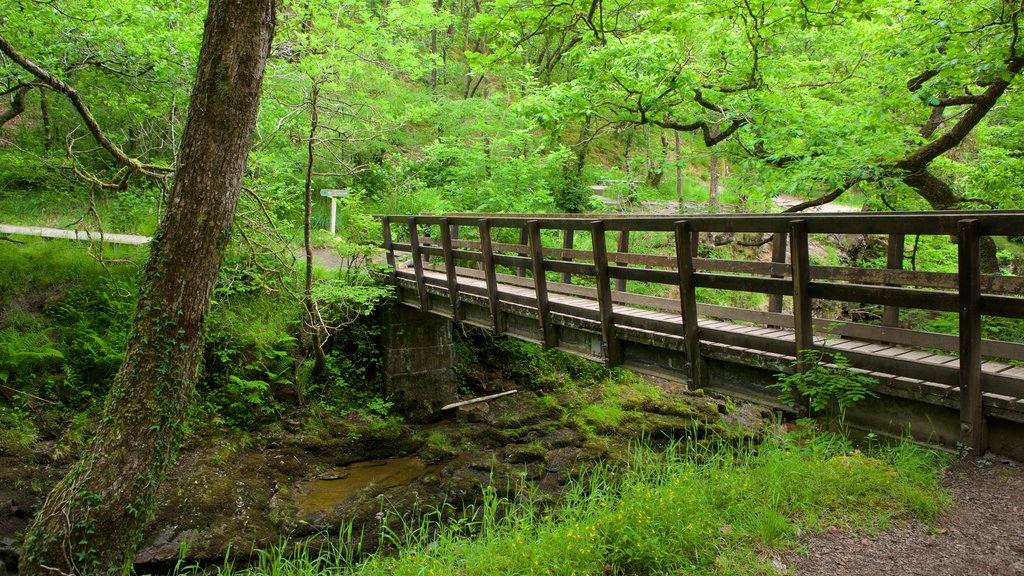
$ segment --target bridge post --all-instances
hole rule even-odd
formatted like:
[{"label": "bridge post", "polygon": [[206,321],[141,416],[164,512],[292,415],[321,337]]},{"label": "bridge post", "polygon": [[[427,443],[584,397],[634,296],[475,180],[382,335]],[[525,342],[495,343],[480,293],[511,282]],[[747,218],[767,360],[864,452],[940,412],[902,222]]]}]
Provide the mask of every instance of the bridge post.
[{"label": "bridge post", "polygon": [[707,371],[700,349],[699,328],[697,314],[696,288],[694,283],[693,238],[688,221],[676,221],[675,226],[675,236],[677,267],[679,278],[679,288],[684,337],[684,344],[687,364],[688,384],[690,389],[704,388],[707,384]]},{"label": "bridge post", "polygon": [[539,222],[531,219],[527,224],[532,261],[532,270],[534,281],[541,341],[544,349],[549,349],[557,346],[557,335],[550,316],[547,283],[544,266],[543,251]]},{"label": "bridge post", "polygon": [[[806,357],[805,352],[814,349],[813,334],[813,317],[810,285],[809,245],[806,220],[794,220],[789,223],[792,275],[792,291],[795,337],[795,350],[797,361],[797,371],[802,373],[812,368],[811,363]],[[803,410],[803,398],[796,398],[797,404]]]},{"label": "bridge post", "polygon": [[429,296],[426,291],[422,258],[420,248],[416,217],[411,215],[408,219],[408,229],[410,238],[411,254],[419,297],[420,309],[425,312],[430,311],[430,303]]},{"label": "bridge post", "polygon": [[607,249],[605,235],[605,226],[603,221],[598,220],[591,222],[592,245],[601,323],[603,350],[607,366],[612,367],[622,364],[622,353],[621,346],[616,335],[610,281],[608,272]]},{"label": "bridge post", "polygon": [[442,406],[457,400],[457,384],[451,322],[444,317],[414,309],[404,305],[396,304],[387,309],[383,338],[385,394],[394,402],[397,409],[411,422],[426,422],[440,420]]},{"label": "bridge post", "polygon": [[983,398],[981,380],[981,312],[980,223],[978,219],[966,219],[958,221],[958,290],[960,357],[959,373],[960,401],[960,431],[961,443],[970,448],[976,457],[981,457],[988,448],[987,425],[983,410]]}]

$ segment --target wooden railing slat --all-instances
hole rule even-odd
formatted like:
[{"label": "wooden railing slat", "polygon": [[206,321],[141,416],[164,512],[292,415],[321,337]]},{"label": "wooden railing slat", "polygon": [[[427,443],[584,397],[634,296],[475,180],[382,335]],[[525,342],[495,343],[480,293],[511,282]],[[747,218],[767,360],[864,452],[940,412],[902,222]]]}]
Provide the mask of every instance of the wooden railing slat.
[{"label": "wooden railing slat", "polygon": [[461,319],[458,296],[459,292],[458,287],[458,281],[455,258],[455,254],[452,248],[452,239],[453,233],[447,219],[442,219],[441,226],[441,236],[443,248],[443,254],[445,265],[448,285],[450,304],[452,311],[452,320],[458,323]]}]

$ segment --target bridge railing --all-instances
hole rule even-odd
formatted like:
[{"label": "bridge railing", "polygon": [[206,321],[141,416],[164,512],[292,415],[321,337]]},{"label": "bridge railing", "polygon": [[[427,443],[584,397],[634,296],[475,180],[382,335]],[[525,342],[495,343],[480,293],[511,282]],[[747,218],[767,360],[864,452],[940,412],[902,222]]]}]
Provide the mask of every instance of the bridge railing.
[{"label": "bridge railing", "polygon": [[[992,237],[1024,234],[1024,212],[983,212],[730,215],[683,215],[662,217],[474,214],[383,216],[385,249],[396,277],[410,266],[422,308],[430,307],[429,287],[444,288],[450,299],[450,315],[459,321],[460,277],[483,281],[493,330],[503,332],[503,305],[516,303],[516,296],[502,292],[502,285],[533,289],[533,299],[519,304],[536,307],[538,341],[548,347],[559,346],[552,314],[573,314],[600,325],[605,360],[613,366],[623,361],[619,331],[644,330],[681,336],[690,377],[697,386],[703,382],[702,347],[711,344],[753,349],[796,358],[799,351],[823,346],[841,352],[862,368],[970,391],[958,397],[966,416],[981,411],[983,393],[1017,399],[1024,397],[1014,363],[1024,361],[1024,343],[982,337],[984,321],[1016,323],[1024,317],[1024,277],[982,274],[981,245]],[[885,239],[884,266],[867,268],[821,263],[811,253],[830,242],[849,237]],[[907,269],[907,239],[924,236],[955,243],[956,256],[944,266],[957,271]],[[957,334],[927,332],[900,324],[908,309],[956,315]],[[878,323],[871,324],[814,312],[848,305],[883,307]],[[717,259],[712,245],[724,236],[748,245],[772,243],[771,253],[750,245],[748,259]],[[779,332],[724,330],[698,318],[724,320]],[[573,296],[597,302],[592,312],[561,302],[557,296]],[[998,372],[981,370],[986,358],[1010,361]],[[744,295],[727,305],[710,300],[721,291]],[[842,349],[842,339],[872,342],[882,346]],[[663,314],[627,314],[622,306]],[[955,356],[929,355],[929,351],[950,351]],[[920,351],[921,362],[909,350]],[[752,305],[735,305],[746,298]],[[899,346],[893,353],[885,345]]]}]

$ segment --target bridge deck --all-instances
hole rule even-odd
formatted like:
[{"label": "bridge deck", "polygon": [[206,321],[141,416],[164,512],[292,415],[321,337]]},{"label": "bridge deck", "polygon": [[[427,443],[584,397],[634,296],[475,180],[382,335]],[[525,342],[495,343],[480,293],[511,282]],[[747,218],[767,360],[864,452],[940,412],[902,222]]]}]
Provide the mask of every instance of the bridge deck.
[{"label": "bridge deck", "polygon": [[[955,409],[963,442],[975,450],[985,450],[989,418],[1024,423],[1024,343],[998,336],[1024,334],[1024,277],[981,274],[981,248],[986,236],[1017,236],[1024,227],[1024,212],[986,212],[814,215],[731,215],[655,217],[464,215],[383,217],[384,245],[403,302],[453,319],[606,362],[685,378],[695,389],[723,384],[708,379],[717,361],[777,372],[808,370],[811,361],[797,351],[819,350],[827,364],[840,353],[854,370],[878,378],[881,395]],[[849,240],[881,242],[888,252],[883,267],[872,268],[824,265],[809,257],[812,240],[820,245]],[[906,236],[954,237],[956,257],[939,270],[907,270]],[[748,259],[714,259],[714,240],[742,237],[771,243],[771,261],[764,261],[756,250]],[[910,318],[935,317],[948,313],[960,330],[955,334],[921,331]],[[836,321],[837,309],[877,310],[879,322],[863,323],[852,316]],[[631,237],[644,247],[630,250]],[[997,324],[982,338],[987,322]]]},{"label": "bridge deck", "polygon": [[[959,356],[844,337],[815,336],[814,343],[828,353],[840,353],[850,360],[853,370],[875,378],[890,393],[952,407],[958,406],[959,388]],[[759,364],[781,371],[791,371],[796,358],[792,351],[797,337],[793,329],[747,325],[701,317],[698,322],[704,356],[734,361],[759,357]],[[681,354],[683,349],[683,322],[678,314],[617,304],[612,307],[620,330],[618,338],[642,342],[656,341],[669,352]],[[982,363],[983,396],[987,414],[1024,422],[1024,367],[992,360]],[[600,332],[598,302],[577,296],[549,293],[553,322],[559,326],[588,328],[596,334]],[[502,307],[508,313],[533,318],[538,316],[535,290],[512,284],[498,283],[498,296]],[[458,285],[460,302],[477,302],[482,308],[487,302],[487,285],[483,280],[459,276]],[[423,273],[429,290],[444,300],[450,299],[445,272],[426,268]],[[398,271],[397,278],[399,285],[409,289],[407,303],[419,306],[415,274],[411,271]],[[555,348],[603,362],[601,355],[583,353],[570,345]],[[462,320],[486,329],[494,329],[490,319]],[[539,335],[514,334],[519,337],[543,345]],[[453,318],[450,307],[434,311]],[[632,364],[642,370],[651,368],[645,364]],[[632,365],[627,357],[625,365]]]}]

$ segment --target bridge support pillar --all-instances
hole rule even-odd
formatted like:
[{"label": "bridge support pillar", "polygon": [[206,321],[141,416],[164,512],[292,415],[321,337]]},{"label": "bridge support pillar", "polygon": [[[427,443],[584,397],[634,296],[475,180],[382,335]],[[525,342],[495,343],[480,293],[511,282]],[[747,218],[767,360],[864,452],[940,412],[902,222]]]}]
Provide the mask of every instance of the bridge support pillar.
[{"label": "bridge support pillar", "polygon": [[385,393],[409,422],[423,423],[441,419],[441,407],[456,400],[457,387],[451,322],[445,318],[397,304],[391,306],[386,313],[383,338],[385,385]]}]

